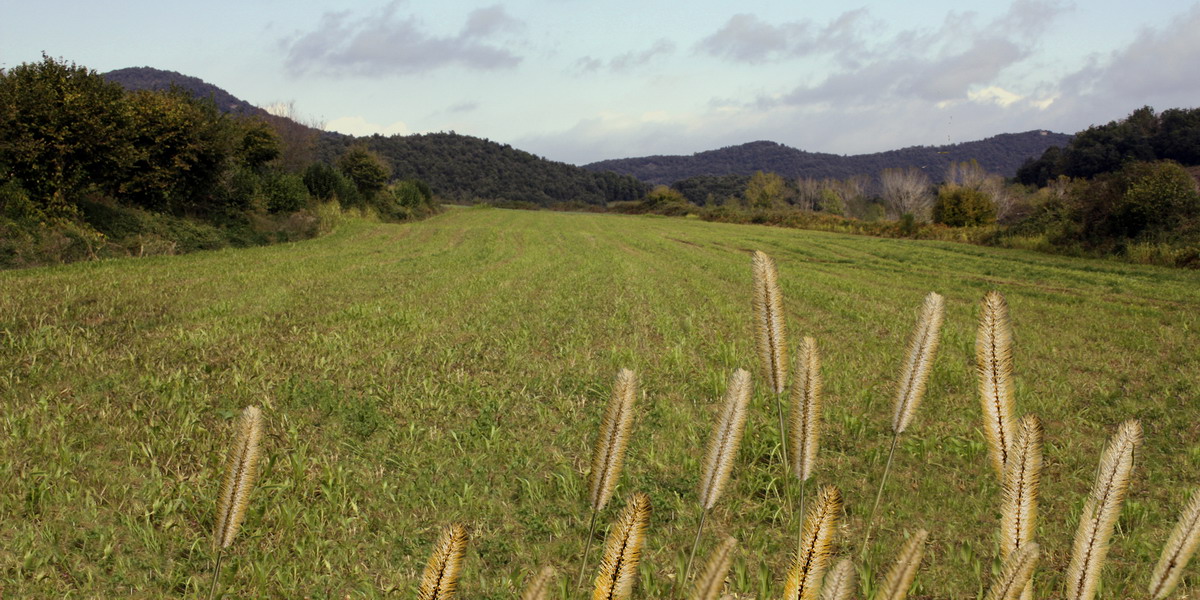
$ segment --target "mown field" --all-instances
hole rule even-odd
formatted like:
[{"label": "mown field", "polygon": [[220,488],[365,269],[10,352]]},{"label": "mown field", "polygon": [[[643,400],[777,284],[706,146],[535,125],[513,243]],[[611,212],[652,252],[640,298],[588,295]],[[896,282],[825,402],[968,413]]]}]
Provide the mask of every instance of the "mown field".
[{"label": "mown field", "polygon": [[[972,358],[979,299],[991,288],[1006,294],[1016,336],[1017,413],[1036,412],[1046,424],[1037,597],[1059,597],[1072,535],[1104,442],[1122,419],[1140,418],[1146,434],[1101,589],[1102,598],[1142,597],[1159,550],[1189,492],[1200,482],[1200,273],[942,243],[911,242],[664,218],[461,209],[418,223],[394,226],[353,220],[328,237],[297,244],[0,273],[0,598],[196,597],[207,593],[212,574],[211,532],[225,451],[241,407],[260,404],[267,421],[263,473],[221,581],[227,598],[411,598],[434,540],[445,523],[463,522],[471,534],[460,590],[463,598],[512,598],[541,564],[557,564],[562,598],[576,575],[587,527],[586,474],[601,413],[619,367],[635,369],[643,386],[625,471],[602,522],[609,522],[634,490],[649,493],[654,507],[636,596],[664,598],[686,558],[699,514],[695,496],[701,457],[727,377],[736,367],[750,368],[759,384],[731,483],[708,519],[701,556],[727,532],[741,540],[729,587],[740,597],[778,598],[798,522],[780,496],[779,435],[751,335],[749,250],[762,249],[778,261],[792,345],[804,334],[818,339],[826,382],[825,430],[816,481],[841,486],[847,502],[838,553],[856,556],[890,441],[891,406],[897,374],[920,301],[929,290],[947,297],[942,343],[925,400],[901,442],[861,578],[867,583],[884,572],[908,532],[927,527],[932,537],[913,597],[975,598],[996,568],[999,489],[984,448]],[[1200,590],[1200,565],[1192,564],[1178,595]]]}]

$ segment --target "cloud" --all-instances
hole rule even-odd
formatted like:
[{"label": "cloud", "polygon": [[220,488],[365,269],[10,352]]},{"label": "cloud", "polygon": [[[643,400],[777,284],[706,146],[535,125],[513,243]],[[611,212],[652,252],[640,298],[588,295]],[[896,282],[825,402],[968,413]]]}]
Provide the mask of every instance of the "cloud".
[{"label": "cloud", "polygon": [[323,129],[327,131],[333,131],[354,136],[367,136],[378,134],[386,136],[397,135],[406,135],[412,132],[404,122],[399,121],[386,125],[382,125],[370,122],[361,116],[351,116],[334,119],[324,124]]},{"label": "cloud", "polygon": [[325,13],[314,29],[283,41],[282,45],[286,53],[285,66],[292,75],[318,73],[334,76],[373,76],[424,72],[455,65],[477,70],[512,69],[523,59],[494,40],[499,34],[518,32],[525,26],[522,22],[509,16],[501,5],[472,10],[459,34],[450,36],[430,34],[416,17],[399,15],[399,2],[393,2],[380,9],[356,18],[350,11]]},{"label": "cloud", "polygon": [[656,40],[650,48],[640,51],[633,51],[621,54],[606,61],[589,56],[579,59],[575,64],[575,68],[582,73],[590,73],[605,70],[616,73],[625,73],[648,64],[656,58],[660,56],[672,54],[676,48],[674,43],[664,38]]},{"label": "cloud", "polygon": [[974,13],[949,13],[938,28],[931,30],[914,29],[898,31],[889,36],[876,36],[871,43],[863,43],[865,38],[858,29],[872,20],[866,14],[836,20],[821,31],[820,52],[854,53],[854,60],[843,60],[819,81],[801,83],[787,92],[762,96],[754,103],[761,107],[780,105],[808,105],[873,107],[890,106],[900,100],[912,99],[943,104],[970,99],[982,89],[995,86],[1005,70],[1018,65],[1033,55],[1039,39],[1052,19],[1067,9],[1055,1],[1017,0],[1000,16],[982,24]]},{"label": "cloud", "polygon": [[474,111],[479,108],[479,103],[471,101],[472,102],[465,102],[453,105],[445,109],[450,113],[465,113]]},{"label": "cloud", "polygon": [[835,55],[839,60],[852,62],[858,59],[864,46],[863,35],[874,29],[878,24],[870,18],[867,9],[858,9],[844,12],[824,26],[819,26],[811,20],[795,21],[773,25],[751,14],[738,14],[731,17],[722,28],[698,42],[695,48],[701,52],[735,62],[756,64],[819,54]]}]

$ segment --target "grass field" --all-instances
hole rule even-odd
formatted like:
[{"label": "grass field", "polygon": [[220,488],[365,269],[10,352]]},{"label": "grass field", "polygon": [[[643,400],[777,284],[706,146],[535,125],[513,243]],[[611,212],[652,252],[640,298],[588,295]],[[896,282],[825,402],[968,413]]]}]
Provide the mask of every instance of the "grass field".
[{"label": "grass field", "polygon": [[[212,573],[211,532],[224,455],[241,406],[262,405],[267,423],[263,472],[221,582],[227,597],[410,598],[440,527],[458,520],[472,532],[460,588],[463,598],[511,598],[545,562],[559,565],[562,597],[578,566],[587,529],[586,474],[599,420],[617,369],[637,370],[642,388],[625,472],[602,521],[610,522],[631,492],[646,491],[655,505],[636,595],[664,598],[687,555],[699,513],[695,496],[700,460],[727,377],[739,366],[761,374],[751,335],[749,250],[767,251],[778,262],[791,338],[817,337],[826,381],[825,433],[815,481],[840,485],[847,501],[839,552],[856,555],[890,441],[890,414],[897,369],[921,299],[931,289],[946,296],[946,322],[928,393],[899,448],[862,579],[879,577],[908,533],[924,526],[932,538],[913,596],[971,598],[981,595],[996,563],[999,490],[980,433],[973,352],[979,298],[993,288],[1007,295],[1015,332],[1018,413],[1034,412],[1046,423],[1037,597],[1059,597],[1071,538],[1104,441],[1125,418],[1140,418],[1147,433],[1100,592],[1103,598],[1141,597],[1160,548],[1200,470],[1200,273],[942,243],[912,242],[661,218],[459,208],[423,222],[395,226],[353,220],[328,237],[297,244],[0,273],[0,598],[196,597],[207,592]],[[708,518],[701,557],[727,532],[742,541],[729,580],[738,597],[779,597],[797,522],[782,501],[775,408],[760,378],[731,485]],[[1200,565],[1193,564],[1177,594],[1200,590]]]}]

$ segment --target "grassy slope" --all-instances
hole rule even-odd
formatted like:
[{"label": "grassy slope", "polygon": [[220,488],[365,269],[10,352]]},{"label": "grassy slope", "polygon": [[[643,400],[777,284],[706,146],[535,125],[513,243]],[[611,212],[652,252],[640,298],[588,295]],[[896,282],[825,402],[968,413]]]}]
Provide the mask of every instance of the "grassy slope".
[{"label": "grassy slope", "polygon": [[[429,221],[399,226],[354,222],[330,237],[300,244],[0,273],[0,594],[16,597],[153,597],[207,589],[216,488],[233,415],[249,402],[266,407],[268,462],[223,582],[231,597],[410,597],[439,527],[455,519],[473,531],[461,588],[464,597],[512,598],[526,573],[553,561],[574,577],[586,525],[584,472],[613,373],[624,365],[639,371],[644,391],[625,473],[604,521],[611,519],[631,490],[647,491],[655,504],[640,590],[661,597],[691,544],[699,459],[726,376],[739,365],[758,371],[750,333],[748,249],[764,249],[779,262],[792,337],[815,335],[823,352],[828,423],[817,481],[842,485],[848,503],[842,550],[855,552],[887,449],[893,382],[918,304],[929,289],[948,298],[943,343],[928,394],[901,446],[870,555],[877,575],[911,529],[924,526],[934,533],[917,595],[973,597],[994,568],[998,491],[983,448],[972,367],[977,300],[990,288],[1006,293],[1015,320],[1018,411],[1039,413],[1047,426],[1040,536],[1046,555],[1037,577],[1042,593],[1056,593],[1076,520],[1104,440],[1124,417],[1142,418],[1147,438],[1105,578],[1104,598],[1138,595],[1188,489],[1200,483],[1200,428],[1197,424],[1200,318],[1200,274],[942,243],[919,243],[674,219],[456,209]],[[729,531],[744,543],[731,574],[735,592],[765,597],[779,594],[795,525],[780,503],[774,409],[760,390],[730,487],[711,517],[704,548]],[[1184,585],[1200,583],[1195,564]]]}]

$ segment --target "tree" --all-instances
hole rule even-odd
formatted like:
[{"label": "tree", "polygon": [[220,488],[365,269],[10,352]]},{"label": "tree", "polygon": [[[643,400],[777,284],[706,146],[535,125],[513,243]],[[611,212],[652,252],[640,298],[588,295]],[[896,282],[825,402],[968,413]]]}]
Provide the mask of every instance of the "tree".
[{"label": "tree", "polygon": [[933,218],[934,222],[956,227],[981,225],[994,222],[996,218],[996,209],[990,198],[980,190],[953,184],[947,184],[940,187],[933,209]]},{"label": "tree", "polygon": [[390,170],[379,156],[362,146],[353,146],[338,160],[337,165],[340,171],[352,181],[360,195],[368,201],[378,192],[384,188],[390,175]]},{"label": "tree", "polygon": [[881,196],[892,218],[897,218],[910,213],[916,221],[927,221],[933,200],[930,181],[925,172],[914,167],[884,169],[881,174]]},{"label": "tree", "polygon": [[757,170],[751,177],[746,186],[744,196],[749,206],[753,208],[770,208],[778,206],[784,203],[786,187],[784,179],[776,173],[765,173]]},{"label": "tree", "polygon": [[239,148],[239,155],[243,163],[251,169],[260,169],[268,163],[281,156],[281,139],[274,129],[262,121],[254,120],[246,120],[242,125],[243,131],[242,138]]},{"label": "tree", "polygon": [[211,102],[198,101],[182,90],[173,90],[168,92],[142,91],[132,93],[128,99],[129,120],[125,134],[128,144],[129,160],[125,166],[118,190],[121,199],[150,210],[163,211],[192,210],[211,206],[211,195],[234,150],[237,132],[229,118],[218,111]]},{"label": "tree", "polygon": [[17,180],[34,202],[51,214],[69,214],[74,212],[74,203],[89,186],[110,192],[116,187],[128,152],[125,133],[126,119],[123,87],[106,81],[96,72],[74,64],[60,62],[44,55],[41,62],[23,64],[6,71],[0,71],[0,163],[6,170],[0,176]]},{"label": "tree", "polygon": [[1168,232],[1200,217],[1200,194],[1197,190],[1197,182],[1183,167],[1171,161],[1161,161],[1150,163],[1133,163],[1121,171],[1118,185],[1124,189],[1113,209],[1114,229],[1129,237],[1135,237],[1144,233],[1154,234]]}]

